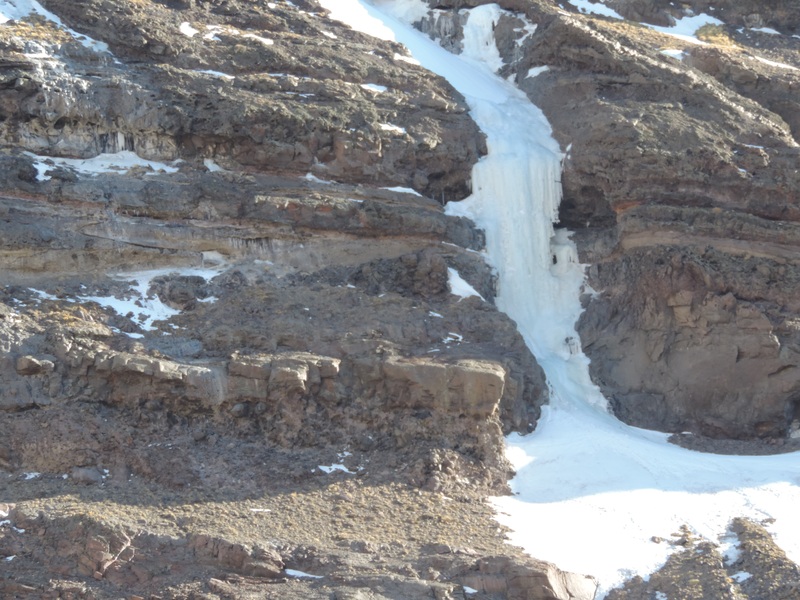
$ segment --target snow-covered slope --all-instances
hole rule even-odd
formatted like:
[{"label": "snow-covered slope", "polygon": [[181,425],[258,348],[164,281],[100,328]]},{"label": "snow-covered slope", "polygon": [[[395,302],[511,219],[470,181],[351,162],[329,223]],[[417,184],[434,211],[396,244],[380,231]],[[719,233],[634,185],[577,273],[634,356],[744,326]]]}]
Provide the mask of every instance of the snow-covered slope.
[{"label": "snow-covered slope", "polygon": [[[566,232],[552,230],[560,197],[560,152],[541,113],[518,90],[473,60],[451,56],[422,35],[375,8],[355,0],[326,0],[323,4],[339,19],[366,33],[404,43],[423,66],[447,78],[468,100],[473,117],[486,135],[490,153],[473,168],[473,196],[449,209],[451,213],[471,216],[487,233],[487,260],[498,270],[499,282],[498,306],[512,317],[547,374],[553,398],[533,435],[510,437],[508,453],[519,473],[512,483],[515,496],[495,499],[499,520],[514,531],[511,540],[537,557],[554,561],[562,568],[594,575],[600,580],[600,597],[635,574],[647,575],[665,561],[670,545],[653,543],[653,536],[668,538],[683,524],[715,542],[725,534],[730,519],[738,515],[775,520],[771,528],[781,546],[794,561],[800,560],[800,525],[792,515],[800,498],[800,465],[795,454],[767,457],[736,457],[694,453],[668,444],[666,436],[625,426],[605,412],[605,401],[591,382],[573,325],[579,314],[582,271]],[[481,47],[473,41],[486,38],[486,33],[469,25],[487,22],[486,18],[469,19],[465,31],[465,47]],[[408,13],[404,3],[382,5],[387,11],[399,5]]]}]

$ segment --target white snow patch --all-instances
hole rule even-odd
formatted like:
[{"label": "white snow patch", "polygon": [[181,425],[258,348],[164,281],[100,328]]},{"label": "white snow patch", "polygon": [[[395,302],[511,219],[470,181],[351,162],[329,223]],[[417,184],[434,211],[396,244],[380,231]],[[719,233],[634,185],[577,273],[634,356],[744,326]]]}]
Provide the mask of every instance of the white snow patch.
[{"label": "white snow patch", "polygon": [[[18,527],[14,527],[8,519],[4,519],[3,521],[0,521],[0,527],[3,527],[7,526],[9,527],[18,533],[25,533],[25,530]],[[6,515],[8,514],[7,512]]]},{"label": "white snow patch", "polygon": [[758,28],[750,28],[751,31],[755,31],[774,35],[782,35],[780,32],[774,29],[766,27],[760,27]]},{"label": "white snow patch", "polygon": [[467,298],[472,296],[476,296],[482,300],[484,299],[469,283],[464,280],[456,269],[448,267],[448,283],[452,294],[458,296],[462,299]]},{"label": "white snow patch", "polygon": [[[430,8],[425,2],[418,0],[375,0],[373,3],[381,9],[391,13],[395,18],[404,23],[414,23],[427,17],[429,13]],[[350,25],[353,26],[348,20],[339,19]]]},{"label": "white snow patch", "polygon": [[29,480],[41,477],[41,473],[37,472],[29,472],[23,474],[25,480]]},{"label": "white snow patch", "polygon": [[379,189],[381,189],[394,192],[410,194],[421,197],[424,196],[412,188],[400,186],[394,186],[392,187],[383,187]]},{"label": "white snow patch", "polygon": [[800,70],[796,67],[783,63],[772,61],[758,56],[754,56],[755,59],[763,63],[774,67],[779,68],[794,70]]},{"label": "white snow patch", "polygon": [[323,30],[320,31],[320,32],[327,37],[331,39],[338,39],[338,36],[337,36],[331,32]]},{"label": "white snow patch", "polygon": [[[554,407],[547,407],[546,414],[530,438],[510,437],[508,451],[518,473],[511,487],[518,496],[494,499],[500,522],[515,529],[509,540],[523,545],[530,554],[555,562],[565,569],[591,573],[600,579],[603,594],[634,574],[646,575],[662,566],[670,551],[668,545],[652,543],[652,535],[666,537],[686,522],[702,537],[714,540],[734,516],[744,515],[757,519],[776,515],[782,526],[775,539],[790,556],[798,557],[800,530],[787,505],[800,501],[797,486],[776,479],[789,472],[797,480],[797,460],[785,459],[783,466],[760,473],[760,462],[749,457],[700,455],[669,445],[659,434],[635,430],[609,419],[601,421],[584,409],[568,414]],[[577,530],[592,531],[590,538],[579,545],[579,535],[564,534],[564,521]],[[616,540],[614,552],[602,554],[610,535]],[[590,432],[582,441],[575,440],[576,431]]]},{"label": "white snow patch", "polygon": [[36,156],[37,160],[34,161],[33,165],[37,172],[36,180],[42,182],[52,178],[46,174],[51,167],[45,163],[46,157]]},{"label": "white snow patch", "polygon": [[526,74],[526,78],[533,78],[537,76],[550,70],[549,66],[543,65],[544,66],[531,67]]},{"label": "white snow patch", "polygon": [[110,173],[114,172],[123,173],[135,167],[142,167],[151,169],[155,173],[162,171],[166,173],[176,173],[179,168],[160,162],[147,160],[130,151],[123,151],[116,153],[104,153],[88,159],[75,159],[43,156],[28,152],[24,154],[34,159],[34,165],[37,170],[37,181],[46,181],[52,178],[45,173],[53,166],[69,168],[81,173],[93,176],[103,173]]},{"label": "white snow patch", "polygon": [[429,311],[429,316],[437,318],[443,318],[443,317],[440,313],[432,311]]},{"label": "white snow patch", "polygon": [[367,90],[377,93],[381,93],[386,92],[388,88],[385,86],[374,84],[369,83],[365,84],[361,84],[360,87]]},{"label": "white snow patch", "polygon": [[475,589],[468,586],[462,586],[463,590],[465,594],[475,594],[479,591]]},{"label": "white snow patch", "polygon": [[660,591],[656,591],[654,596],[654,600],[668,600],[668,596],[663,592]]},{"label": "white snow patch", "polygon": [[731,579],[732,579],[738,583],[741,583],[751,578],[752,574],[748,572],[741,571],[731,575]]},{"label": "white snow patch", "polygon": [[569,0],[567,1],[582,13],[609,17],[617,19],[624,19],[618,12],[599,2],[595,3],[588,0]]},{"label": "white snow patch", "polygon": [[211,172],[221,172],[226,170],[217,164],[214,160],[208,158],[203,160],[204,166]]},{"label": "white snow patch", "polygon": [[93,50],[98,53],[110,53],[107,44],[93,39],[70,28],[66,27],[58,16],[42,7],[40,3],[35,0],[0,0],[0,24],[4,24],[11,20],[18,20],[26,17],[32,14],[38,14],[50,21],[54,23],[60,28],[64,30],[84,46]]},{"label": "white snow patch", "polygon": [[537,24],[531,23],[527,17],[524,13],[520,13],[515,15],[526,23],[523,28],[524,35],[517,39],[516,42],[517,46],[522,46],[525,41],[532,35],[535,33],[538,27]]},{"label": "white snow patch", "polygon": [[288,95],[299,96],[297,97],[308,98],[313,96],[316,94],[310,93],[302,93],[291,91],[283,91],[284,94]]},{"label": "white snow patch", "polygon": [[209,70],[197,70],[194,72],[201,73],[211,75],[215,77],[222,78],[222,79],[231,80],[235,79],[235,76],[222,72],[214,70]]},{"label": "white snow patch", "polygon": [[678,49],[664,49],[660,51],[660,53],[682,61],[685,57],[685,51]]},{"label": "white snow patch", "polygon": [[333,182],[321,179],[309,172],[304,177],[303,175],[303,179],[316,183],[325,184],[331,185]]},{"label": "white snow patch", "polygon": [[285,569],[285,573],[290,576],[296,578],[302,578],[319,579],[324,577],[322,576],[314,575],[301,571],[293,569]]},{"label": "white snow patch", "polygon": [[724,22],[714,17],[703,13],[698,15],[686,16],[676,21],[676,25],[669,27],[659,26],[641,23],[651,29],[697,45],[707,45],[696,37],[697,30],[706,25],[724,25]]},{"label": "white snow patch", "polygon": [[741,557],[740,542],[738,537],[735,533],[728,529],[723,535],[719,536],[719,551],[723,558],[724,564],[729,565],[736,563]]},{"label": "white snow patch", "polygon": [[27,58],[34,59],[41,67],[42,63],[41,60],[46,60],[50,61],[54,68],[54,70],[63,71],[64,63],[55,56],[55,46],[48,44],[44,45],[32,40],[27,40],[25,46],[25,52],[23,53]]},{"label": "white snow patch", "polygon": [[411,57],[395,53],[393,57],[394,60],[397,60],[411,64],[419,66],[421,63],[415,59]]},{"label": "white snow patch", "polygon": [[93,301],[103,306],[111,309],[121,316],[133,313],[133,319],[144,330],[151,331],[155,329],[155,322],[168,320],[181,312],[163,303],[156,294],[149,294],[150,283],[155,277],[173,274],[187,276],[199,276],[209,280],[221,272],[221,268],[164,268],[155,270],[116,274],[114,278],[124,280],[133,280],[132,288],[125,298],[117,298],[113,296],[78,296],[83,301]]},{"label": "white snow patch", "polygon": [[399,126],[393,124],[385,123],[380,123],[379,126],[381,130],[395,133],[403,135],[407,133],[405,129]]},{"label": "white snow patch", "polygon": [[39,297],[40,300],[57,300],[59,299],[55,296],[41,290],[36,289],[32,288],[27,289],[32,292]]},{"label": "white snow patch", "polygon": [[179,29],[180,33],[190,38],[192,38],[200,32],[192,26],[189,22],[185,21],[180,24]]},{"label": "white snow patch", "polygon": [[157,321],[168,320],[181,312],[162,303],[160,299],[155,295],[148,297],[147,292],[147,286],[149,286],[149,280],[144,280],[146,285],[141,285],[137,279],[136,286],[136,291],[133,297],[120,299],[112,296],[84,296],[80,298],[85,301],[94,301],[104,307],[109,308],[121,316],[132,314],[134,320],[144,329],[149,331],[155,329],[154,323]]},{"label": "white snow patch", "polygon": [[268,513],[273,511],[271,509],[261,508],[250,508],[250,511],[256,513]]},{"label": "white snow patch", "polygon": [[37,13],[42,14],[43,9],[38,3],[24,0],[5,0],[0,3],[0,24],[4,24],[10,20],[17,20],[25,17],[32,13]]},{"label": "white snow patch", "polygon": [[335,463],[328,466],[323,465],[319,465],[318,468],[327,474],[329,474],[336,471],[340,471],[349,474],[355,474],[355,472],[351,471],[341,463]]},{"label": "white snow patch", "polygon": [[227,259],[220,252],[214,251],[204,251],[201,253],[202,259],[202,267],[204,268],[208,267],[209,269],[213,264],[217,269],[221,267],[227,263]]},{"label": "white snow patch", "polygon": [[260,36],[251,33],[247,33],[243,37],[256,40],[264,45],[274,45],[274,40]]}]

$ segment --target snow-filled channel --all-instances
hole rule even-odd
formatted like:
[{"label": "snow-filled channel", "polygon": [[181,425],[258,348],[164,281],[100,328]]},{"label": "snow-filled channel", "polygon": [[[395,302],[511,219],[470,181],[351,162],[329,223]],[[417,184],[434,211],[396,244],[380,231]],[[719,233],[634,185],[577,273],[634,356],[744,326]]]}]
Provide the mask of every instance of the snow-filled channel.
[{"label": "snow-filled channel", "polygon": [[[800,560],[800,521],[795,516],[800,500],[800,462],[796,453],[765,457],[738,457],[694,453],[667,443],[666,435],[625,426],[607,413],[605,400],[588,377],[588,359],[582,354],[574,325],[580,312],[579,298],[585,279],[567,232],[552,229],[560,199],[560,150],[543,115],[518,89],[480,64],[480,51],[463,58],[449,54],[426,37],[390,16],[389,10],[409,12],[410,0],[381,4],[381,10],[357,0],[321,0],[332,16],[363,32],[405,44],[419,64],[443,76],[467,98],[474,119],[486,135],[489,152],[473,169],[473,195],[464,202],[448,205],[449,213],[469,216],[486,231],[487,258],[499,275],[497,306],[511,316],[546,373],[552,394],[533,435],[509,437],[507,453],[518,471],[511,485],[516,495],[494,499],[499,521],[513,529],[509,540],[539,558],[549,560],[568,570],[592,575],[599,580],[599,598],[635,574],[646,576],[666,561],[671,545],[652,541],[653,536],[668,538],[684,524],[714,542],[725,536],[729,521],[736,516],[776,519],[770,527],[778,543],[794,561]],[[474,23],[486,23],[486,19],[469,17],[464,35],[486,40],[487,31],[475,31]]]}]

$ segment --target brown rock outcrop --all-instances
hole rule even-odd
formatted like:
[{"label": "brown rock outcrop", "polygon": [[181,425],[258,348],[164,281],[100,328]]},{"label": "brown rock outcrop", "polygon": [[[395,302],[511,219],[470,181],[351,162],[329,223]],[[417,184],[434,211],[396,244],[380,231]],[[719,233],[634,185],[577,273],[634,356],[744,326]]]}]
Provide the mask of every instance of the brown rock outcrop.
[{"label": "brown rock outcrop", "polygon": [[[24,592],[50,598],[69,590],[77,598],[106,597],[111,590],[136,590],[143,595],[168,593],[175,598],[197,598],[209,593],[235,596],[267,588],[289,599],[324,597],[332,586],[337,598],[403,598],[409,600],[437,597],[457,597],[469,589],[486,597],[525,600],[591,600],[594,596],[594,580],[558,571],[553,566],[530,559],[495,556],[477,558],[471,548],[455,548],[445,544],[429,544],[411,565],[406,546],[355,541],[327,556],[312,546],[276,547],[242,542],[209,533],[174,535],[141,529],[133,531],[112,527],[98,520],[69,517],[48,518],[11,506],[8,525],[13,534],[13,551],[32,559],[51,562],[53,570],[62,577],[42,584],[23,577],[26,582],[0,576],[0,592],[11,594]],[[83,573],[84,582],[69,581],[66,577],[75,572]],[[378,559],[387,578],[365,559]],[[0,553],[12,550],[11,546],[0,546]]]}]

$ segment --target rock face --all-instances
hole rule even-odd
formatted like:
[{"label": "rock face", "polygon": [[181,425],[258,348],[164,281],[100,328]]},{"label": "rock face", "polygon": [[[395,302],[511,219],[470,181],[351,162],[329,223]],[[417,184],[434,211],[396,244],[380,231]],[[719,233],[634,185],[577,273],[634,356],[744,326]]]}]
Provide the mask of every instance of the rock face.
[{"label": "rock face", "polygon": [[[415,569],[397,557],[397,550],[365,542],[356,542],[328,557],[311,547],[278,550],[257,544],[239,543],[206,534],[156,535],[140,531],[131,535],[76,517],[48,518],[12,506],[8,516],[15,530],[7,542],[14,552],[23,553],[43,562],[51,561],[55,572],[82,574],[86,581],[101,582],[107,588],[168,589],[191,573],[201,573],[207,580],[206,593],[198,592],[184,597],[249,597],[257,597],[265,588],[278,590],[283,598],[330,598],[328,585],[318,580],[337,580],[335,598],[400,598],[463,597],[463,589],[471,589],[482,596],[539,600],[558,598],[591,599],[595,593],[591,579],[557,571],[552,566],[530,559],[513,559],[506,556],[489,556],[477,558],[472,550],[431,543],[425,548],[423,561],[415,567],[421,572],[436,573],[441,581],[420,579]],[[69,583],[62,580],[53,583],[50,593],[89,597],[99,587],[83,583]],[[385,582],[377,574],[365,575],[359,572],[359,563],[377,559],[381,561],[383,571],[392,574]],[[0,590],[10,594],[39,594],[44,591],[26,583],[9,581]],[[58,557],[52,558],[47,553],[49,539],[56,531],[60,537]],[[463,581],[456,586],[450,581]],[[171,568],[163,569],[166,561]]]},{"label": "rock face", "polygon": [[[644,72],[641,84],[632,75],[604,90],[598,79],[588,101],[609,104],[609,121],[589,136],[577,134],[565,167],[566,192],[571,196],[564,219],[576,227],[585,220],[580,244],[591,262],[590,283],[601,295],[589,303],[580,327],[596,380],[604,387],[618,415],[630,423],[672,431],[687,429],[717,437],[785,436],[795,415],[798,394],[795,286],[797,281],[796,202],[798,145],[780,110],[780,94],[751,94],[714,75],[705,47],[689,50],[675,77],[666,73],[676,66],[653,66],[643,47],[635,61]],[[726,54],[739,67],[779,89],[786,69],[774,76],[772,68],[760,69],[741,51]],[[608,215],[608,229],[592,226],[595,212]],[[579,198],[589,189],[592,202],[585,206]],[[610,151],[608,140],[628,139]],[[594,61],[590,69],[608,71]],[[656,90],[647,82],[659,80]]]},{"label": "rock face", "polygon": [[[416,66],[400,46],[367,38],[329,19],[313,2],[45,2],[33,16],[3,4],[11,19],[0,26],[0,387],[0,470],[9,478],[0,498],[0,597],[195,598],[262,597],[267,583],[281,598],[453,598],[470,585],[487,598],[591,598],[595,581],[528,558],[506,545],[484,497],[506,492],[510,466],[503,453],[503,433],[532,430],[548,394],[543,374],[511,321],[492,306],[494,276],[479,254],[484,238],[467,220],[445,216],[441,204],[468,195],[470,171],[486,147],[462,100],[446,82]],[[449,270],[456,271],[486,299],[450,294]]]},{"label": "rock face", "polygon": [[[546,2],[508,2],[496,22],[497,47],[505,63],[504,70],[546,114],[565,153],[561,223],[573,230],[595,295],[588,297],[579,329],[595,381],[601,386],[619,418],[636,425],[668,431],[690,431],[716,437],[785,437],[797,416],[800,393],[798,366],[798,170],[798,32],[800,13],[793,3],[699,2],[677,9],[669,2],[608,2],[626,18],[667,27],[693,12],[711,12],[726,24],[699,31],[706,45],[691,44],[640,25],[609,18],[557,10]],[[460,50],[460,29],[468,14],[452,4],[420,25],[433,35],[450,35],[448,44]]]},{"label": "rock face", "polygon": [[[460,598],[473,589],[477,598],[592,599],[595,581],[528,558],[506,545],[483,499],[506,490],[510,467],[503,453],[503,433],[533,430],[548,393],[543,374],[510,320],[493,308],[494,278],[480,256],[483,234],[467,221],[445,215],[441,205],[467,197],[471,167],[487,149],[461,98],[446,82],[415,65],[402,47],[353,33],[312,2],[45,0],[37,15],[24,15],[18,6],[0,28],[0,467],[5,483],[0,501],[0,595],[51,598],[189,598],[264,597],[265,585],[282,598]],[[593,373],[619,417],[635,425],[728,438],[783,438],[800,418],[798,249],[799,11],[795,2],[608,1],[627,21],[598,17],[542,0],[504,0],[495,9],[495,42],[508,76],[545,112],[564,151],[562,223],[573,230],[593,289],[578,327]],[[482,0],[443,0],[417,25],[454,52],[461,52],[463,27]],[[707,45],[685,43],[650,28],[711,9],[725,24],[700,32]],[[711,548],[691,568],[704,569],[701,595],[728,581]],[[449,272],[454,269],[480,294],[464,298],[450,294]],[[647,597],[659,589],[634,581],[618,597]],[[795,575],[779,555],[772,566],[783,586]],[[740,524],[742,541],[763,542],[755,525]],[[740,593],[770,594],[750,582]]]}]

